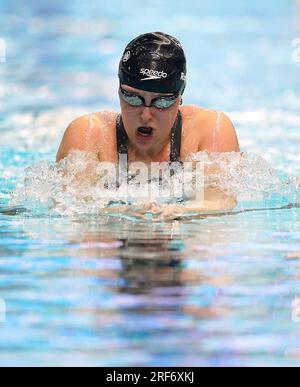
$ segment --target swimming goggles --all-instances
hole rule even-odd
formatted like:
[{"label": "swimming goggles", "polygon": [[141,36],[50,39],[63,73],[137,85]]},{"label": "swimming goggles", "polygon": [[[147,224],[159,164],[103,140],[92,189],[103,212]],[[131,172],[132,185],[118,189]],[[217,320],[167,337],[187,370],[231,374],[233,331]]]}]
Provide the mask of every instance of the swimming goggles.
[{"label": "swimming goggles", "polygon": [[150,105],[146,105],[145,103],[145,99],[141,96],[134,93],[129,92],[125,90],[120,87],[119,91],[121,96],[123,100],[129,104],[130,106],[137,107],[145,106],[146,107],[154,107],[161,110],[167,109],[174,105],[179,95],[179,93],[173,95],[157,97],[151,100],[151,104]]}]

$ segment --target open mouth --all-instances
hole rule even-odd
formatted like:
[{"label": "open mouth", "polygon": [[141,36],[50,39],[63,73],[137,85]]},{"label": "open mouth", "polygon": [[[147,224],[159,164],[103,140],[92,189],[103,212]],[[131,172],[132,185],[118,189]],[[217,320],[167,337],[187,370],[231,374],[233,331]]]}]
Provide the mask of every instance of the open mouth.
[{"label": "open mouth", "polygon": [[137,129],[138,136],[139,135],[143,137],[149,137],[151,136],[153,132],[153,128],[149,127],[148,128],[146,127],[141,127]]}]

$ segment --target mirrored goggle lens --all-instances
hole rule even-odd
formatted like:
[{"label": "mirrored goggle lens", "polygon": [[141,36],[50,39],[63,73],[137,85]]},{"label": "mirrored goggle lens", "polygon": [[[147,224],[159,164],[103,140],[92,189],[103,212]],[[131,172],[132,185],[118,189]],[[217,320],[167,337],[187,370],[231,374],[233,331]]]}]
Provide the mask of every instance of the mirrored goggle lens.
[{"label": "mirrored goggle lens", "polygon": [[[166,97],[160,97],[156,98],[151,102],[151,106],[154,106],[155,108],[162,109],[166,109],[170,107],[176,102],[177,97],[175,94],[174,96]],[[126,102],[132,106],[138,107],[141,106],[146,106],[145,103],[144,99],[142,97],[135,94],[127,93],[125,90],[121,89],[121,93],[123,98]]]},{"label": "mirrored goggle lens", "polygon": [[172,106],[176,101],[176,97],[161,97],[156,99],[152,102],[152,104],[153,106],[159,109],[166,109]]},{"label": "mirrored goggle lens", "polygon": [[124,100],[132,106],[136,106],[136,107],[144,105],[144,101],[139,96],[135,95],[129,95],[122,92],[123,98]]}]

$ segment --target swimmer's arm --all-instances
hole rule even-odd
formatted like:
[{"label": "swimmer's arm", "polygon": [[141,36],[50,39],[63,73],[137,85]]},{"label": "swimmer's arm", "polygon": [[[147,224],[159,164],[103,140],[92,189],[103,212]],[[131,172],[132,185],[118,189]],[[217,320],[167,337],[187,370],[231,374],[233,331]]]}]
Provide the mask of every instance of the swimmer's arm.
[{"label": "swimmer's arm", "polygon": [[220,191],[212,190],[211,191],[207,190],[204,200],[198,201],[196,200],[185,205],[165,205],[159,206],[155,203],[151,203],[141,206],[118,206],[110,208],[107,208],[102,212],[107,215],[117,214],[115,215],[126,214],[140,218],[147,218],[146,214],[153,214],[154,219],[163,220],[173,220],[182,216],[193,215],[203,215],[203,216],[223,213],[233,210],[237,204],[235,199],[226,195]]},{"label": "swimmer's arm", "polygon": [[[225,114],[212,112],[212,123],[207,123],[206,127],[208,128],[199,146],[199,151],[205,151],[209,153],[217,153],[240,152],[240,147],[235,128],[229,117]],[[229,195],[216,188],[210,186],[205,189],[204,195],[201,196],[201,201],[199,195],[191,204],[183,209],[178,208],[179,211],[186,212],[196,211],[206,213],[214,213],[233,210],[237,205],[237,200],[233,195]],[[218,176],[221,176],[222,172],[219,167],[213,164],[213,157],[211,158],[212,163],[205,167],[205,176],[213,176],[213,185],[218,187]]]},{"label": "swimmer's arm", "polygon": [[100,140],[100,133],[99,126],[97,121],[98,119],[96,115],[89,116],[84,116],[77,119],[72,122],[68,127],[65,132],[56,156],[56,162],[60,161],[69,155],[77,151],[81,151],[92,152],[97,154],[98,150],[97,148]]},{"label": "swimmer's arm", "polygon": [[205,215],[223,213],[232,211],[237,205],[237,201],[235,197],[227,195],[220,190],[215,189],[211,188],[207,188],[204,193],[204,197],[199,197],[192,201],[184,205],[164,205],[160,214],[164,219],[173,218],[180,216],[194,214],[201,214]]},{"label": "swimmer's arm", "polygon": [[235,127],[230,119],[226,114],[222,113],[214,113],[213,123],[207,123],[206,127],[207,129],[199,145],[199,151],[215,152],[219,153],[232,152],[240,152],[240,146]]},{"label": "swimmer's arm", "polygon": [[[97,115],[93,114],[94,115],[84,116],[77,119],[70,124],[66,130],[56,156],[56,161],[57,163],[68,157],[68,159],[63,168],[63,175],[68,177],[69,183],[81,185],[86,183],[91,184],[95,183],[100,178],[96,173],[96,166],[98,162],[98,146],[100,141],[99,137],[100,129]],[[80,151],[85,153],[79,157],[84,161],[84,167],[80,167],[77,162],[79,156],[75,153],[81,152]],[[78,165],[75,170],[74,165]]]},{"label": "swimmer's arm", "polygon": [[213,212],[224,212],[233,210],[237,205],[237,199],[233,195],[229,195],[219,189],[209,187],[205,189],[204,195],[196,196],[195,200],[192,203],[192,207],[196,208],[200,208],[203,212],[207,211],[208,213]]}]

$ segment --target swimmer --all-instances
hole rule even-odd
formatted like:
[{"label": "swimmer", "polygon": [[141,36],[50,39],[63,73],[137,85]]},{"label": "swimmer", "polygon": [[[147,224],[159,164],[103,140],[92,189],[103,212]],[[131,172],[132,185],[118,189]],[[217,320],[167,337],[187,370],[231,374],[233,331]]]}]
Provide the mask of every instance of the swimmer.
[{"label": "swimmer", "polygon": [[[127,155],[128,165],[136,161],[148,164],[154,162],[183,162],[188,160],[189,156],[201,151],[214,152],[240,152],[239,143],[234,126],[229,118],[223,113],[210,110],[200,107],[183,105],[183,97],[186,85],[187,75],[187,69],[185,53],[180,43],[176,38],[161,32],[142,34],[128,44],[121,58],[119,66],[119,94],[121,114],[110,112],[99,112],[78,118],[70,124],[65,132],[56,157],[57,163],[76,150],[91,152],[96,155],[99,162],[109,162],[118,163],[121,155]],[[216,203],[215,211],[220,211],[220,201],[225,201],[228,208],[228,197],[224,197],[223,193],[210,190],[210,198],[205,198],[211,212],[212,201]],[[168,207],[165,212],[170,215],[170,209],[178,212],[178,208]],[[229,207],[235,207],[235,200],[231,200]]]}]

